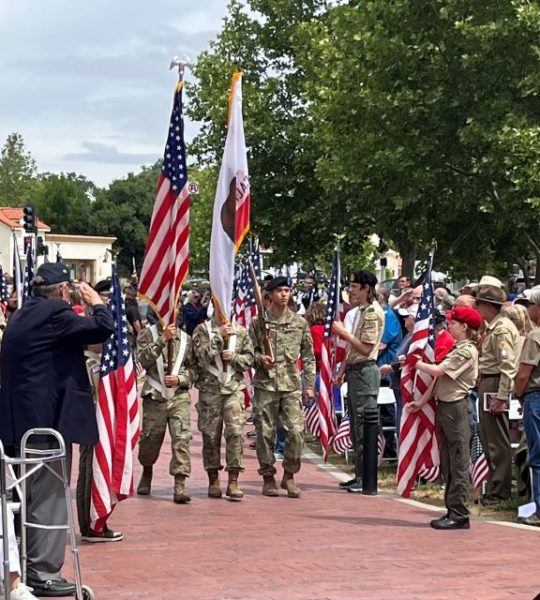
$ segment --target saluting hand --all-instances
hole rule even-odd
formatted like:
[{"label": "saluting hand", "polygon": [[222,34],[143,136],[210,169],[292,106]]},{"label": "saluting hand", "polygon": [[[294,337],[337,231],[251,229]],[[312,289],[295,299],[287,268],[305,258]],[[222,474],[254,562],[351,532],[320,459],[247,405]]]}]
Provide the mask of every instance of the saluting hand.
[{"label": "saluting hand", "polygon": [[78,290],[83,301],[83,302],[89,306],[94,306],[100,304],[104,304],[103,300],[97,292],[88,284],[84,282],[78,283]]}]

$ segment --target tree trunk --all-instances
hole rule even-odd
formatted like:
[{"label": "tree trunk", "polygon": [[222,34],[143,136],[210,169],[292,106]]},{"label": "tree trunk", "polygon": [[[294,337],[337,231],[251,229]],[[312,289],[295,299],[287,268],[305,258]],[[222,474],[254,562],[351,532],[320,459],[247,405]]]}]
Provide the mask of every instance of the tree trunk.
[{"label": "tree trunk", "polygon": [[413,282],[415,279],[415,274],[414,270],[415,264],[417,257],[417,248],[416,243],[413,247],[400,249],[400,252],[402,260],[401,274],[410,277]]}]

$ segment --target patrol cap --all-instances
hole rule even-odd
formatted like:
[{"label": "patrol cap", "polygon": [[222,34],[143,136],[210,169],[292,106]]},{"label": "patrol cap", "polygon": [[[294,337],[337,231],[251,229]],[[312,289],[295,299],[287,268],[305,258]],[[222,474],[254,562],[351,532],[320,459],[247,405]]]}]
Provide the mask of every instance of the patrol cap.
[{"label": "patrol cap", "polygon": [[359,270],[353,271],[349,274],[349,283],[355,283],[363,285],[368,285],[371,287],[375,287],[378,281],[374,274],[366,270]]},{"label": "patrol cap", "polygon": [[477,330],[482,326],[484,320],[480,313],[474,308],[467,306],[459,306],[446,313],[446,319],[455,321],[466,324],[468,326],[472,329]]},{"label": "patrol cap", "polygon": [[498,305],[502,305],[507,299],[507,295],[502,288],[492,285],[482,285],[481,287],[480,285],[476,294],[476,300]]},{"label": "patrol cap", "polygon": [[38,269],[35,276],[41,279],[36,282],[34,281],[33,285],[50,285],[64,282],[68,282],[71,280],[70,273],[66,266],[60,262],[43,263]]},{"label": "patrol cap", "polygon": [[94,289],[96,292],[101,293],[110,292],[112,286],[112,282],[110,279],[106,279],[98,282],[94,285]]},{"label": "patrol cap", "polygon": [[266,284],[265,288],[267,291],[271,291],[279,287],[290,287],[288,281],[287,277],[283,276],[279,276],[272,279]]}]

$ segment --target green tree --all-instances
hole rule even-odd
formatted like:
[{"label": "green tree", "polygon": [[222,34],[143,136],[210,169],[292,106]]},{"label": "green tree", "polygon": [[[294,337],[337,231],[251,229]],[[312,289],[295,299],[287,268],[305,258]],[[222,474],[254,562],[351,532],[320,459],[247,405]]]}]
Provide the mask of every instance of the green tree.
[{"label": "green tree", "polygon": [[94,230],[90,229],[90,218],[92,207],[92,197],[96,190],[95,185],[84,177],[75,173],[59,174],[46,173],[39,175],[32,185],[29,192],[29,201],[36,206],[38,217],[50,226],[53,233],[74,234],[92,234]]},{"label": "green tree", "polygon": [[28,200],[28,194],[36,173],[36,164],[30,152],[26,149],[22,135],[15,132],[8,135],[0,155],[0,202],[6,206],[23,206]]}]

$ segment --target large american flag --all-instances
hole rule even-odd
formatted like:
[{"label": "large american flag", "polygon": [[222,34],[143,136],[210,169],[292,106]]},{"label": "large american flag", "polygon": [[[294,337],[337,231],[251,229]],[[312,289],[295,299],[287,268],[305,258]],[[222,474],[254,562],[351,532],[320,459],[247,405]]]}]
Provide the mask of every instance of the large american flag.
[{"label": "large american flag", "polygon": [[479,489],[483,482],[488,480],[490,472],[486,457],[481,444],[478,428],[478,424],[474,423],[472,429],[472,434],[470,446],[470,464],[469,471],[472,484],[475,489]]},{"label": "large american flag", "polygon": [[335,368],[336,349],[332,335],[332,325],[339,313],[340,297],[340,268],[339,253],[335,251],[331,279],[328,291],[325,324],[321,354],[320,388],[318,400],[320,423],[320,438],[325,461],[328,459],[330,440],[337,432],[337,423],[333,401],[333,395],[332,378]]},{"label": "large american flag", "polygon": [[139,292],[151,305],[163,324],[167,325],[175,323],[178,300],[182,284],[186,279],[189,267],[189,214],[190,200],[188,192],[188,180],[182,107],[183,80],[180,80],[176,89],[167,142],[165,148],[162,169],[158,182],[156,199],[145,250],[145,256],[139,286]]},{"label": "large american flag", "polygon": [[139,438],[139,410],[136,391],[136,374],[127,336],[128,327],[118,274],[113,265],[111,295],[109,300],[108,309],[113,315],[115,332],[103,346],[97,404],[97,419],[99,434],[99,441],[94,450],[91,498],[91,520],[95,531],[102,532],[106,521],[117,502],[133,494],[133,452]]},{"label": "large american flag", "polygon": [[[438,477],[439,455],[438,442],[435,429],[435,401],[432,396],[435,378],[414,368],[415,358],[420,357],[423,362],[433,363],[435,355],[435,344],[433,290],[431,278],[431,269],[433,258],[432,256],[423,286],[421,299],[405,364],[402,370],[401,387],[404,408],[399,437],[399,450],[397,480],[397,492],[407,498],[419,474],[429,480],[434,480]],[[413,400],[420,401],[429,399],[417,413],[408,412],[407,404]]]}]

